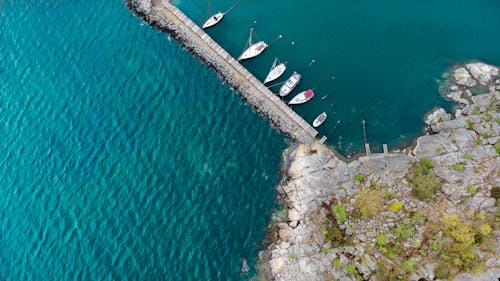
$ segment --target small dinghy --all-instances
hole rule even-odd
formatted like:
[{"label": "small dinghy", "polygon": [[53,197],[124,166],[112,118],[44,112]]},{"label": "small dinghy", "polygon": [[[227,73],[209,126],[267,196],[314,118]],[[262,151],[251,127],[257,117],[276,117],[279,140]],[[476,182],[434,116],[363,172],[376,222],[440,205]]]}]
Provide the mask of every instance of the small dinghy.
[{"label": "small dinghy", "polygon": [[290,101],[287,103],[290,105],[298,104],[302,104],[308,101],[314,97],[314,93],[313,90],[309,89],[298,94]]},{"label": "small dinghy", "polygon": [[293,90],[298,84],[300,82],[301,76],[299,73],[295,72],[291,75],[291,76],[281,87],[279,93],[279,95],[283,97],[286,96],[292,92]]},{"label": "small dinghy", "polygon": [[314,121],[313,122],[313,127],[316,128],[320,126],[327,118],[327,116],[326,112],[324,112],[322,113],[316,117]]},{"label": "small dinghy", "polygon": [[247,47],[242,54],[238,57],[238,61],[239,61],[252,58],[257,56],[261,54],[268,46],[264,41],[260,41],[256,43],[252,43],[252,38],[253,28],[250,29],[250,34],[246,47]]},{"label": "small dinghy", "polygon": [[269,82],[273,81],[279,78],[285,71],[287,62],[281,63],[279,63],[279,61],[276,57],[271,68],[268,74],[263,83],[265,84]]},{"label": "small dinghy", "polygon": [[218,13],[212,16],[203,24],[202,28],[205,29],[209,28],[215,25],[221,21],[225,14],[226,13],[219,12]]}]

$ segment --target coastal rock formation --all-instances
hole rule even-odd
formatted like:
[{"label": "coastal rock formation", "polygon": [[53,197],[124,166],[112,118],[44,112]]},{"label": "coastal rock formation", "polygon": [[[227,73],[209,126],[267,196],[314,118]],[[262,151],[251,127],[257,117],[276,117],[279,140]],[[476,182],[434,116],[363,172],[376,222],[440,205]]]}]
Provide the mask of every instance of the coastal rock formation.
[{"label": "coastal rock formation", "polygon": [[343,162],[327,147],[316,143],[308,145],[300,144],[290,148],[284,153],[286,169],[277,191],[288,213],[271,226],[270,237],[274,239],[261,255],[270,279],[287,281],[338,280],[388,280],[394,277],[404,280],[496,280],[500,271],[500,236],[497,201],[500,191],[500,94],[497,84],[498,69],[483,63],[471,63],[454,70],[455,84],[449,90],[458,93],[455,100],[466,105],[456,111],[454,119],[441,108],[428,115],[429,134],[417,139],[415,147],[406,154],[375,155],[360,158],[350,163]]}]

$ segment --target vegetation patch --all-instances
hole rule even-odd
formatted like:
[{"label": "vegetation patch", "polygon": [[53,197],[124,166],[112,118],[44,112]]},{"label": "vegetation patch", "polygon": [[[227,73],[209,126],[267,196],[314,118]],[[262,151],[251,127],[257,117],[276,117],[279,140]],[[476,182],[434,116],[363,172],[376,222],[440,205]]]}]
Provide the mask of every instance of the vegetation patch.
[{"label": "vegetation patch", "polygon": [[399,212],[402,208],[403,207],[403,203],[399,201],[396,201],[391,204],[389,208],[390,210],[391,211],[395,213]]},{"label": "vegetation patch", "polygon": [[365,180],[365,176],[363,174],[359,173],[355,175],[354,178],[356,180],[359,182],[364,182]]},{"label": "vegetation patch", "polygon": [[494,148],[498,155],[499,153],[500,155],[500,141],[497,141],[494,146]]},{"label": "vegetation patch", "polygon": [[[346,243],[345,231],[340,228],[338,219],[334,213],[335,206],[340,206],[342,205],[336,205],[333,200],[327,203],[323,201],[322,206],[327,211],[327,215],[325,221],[325,227],[322,232],[327,242],[331,244],[334,247],[339,247],[345,245]],[[347,213],[346,216],[347,219]]]},{"label": "vegetation patch", "polygon": [[459,172],[460,172],[464,170],[464,165],[462,164],[458,164],[455,166],[455,170]]},{"label": "vegetation patch", "polygon": [[410,172],[408,180],[412,185],[412,191],[415,196],[421,200],[426,200],[434,194],[439,190],[441,186],[441,182],[436,175],[431,169],[434,165],[432,159],[426,158],[422,158],[421,160],[410,168]]},{"label": "vegetation patch", "polygon": [[359,192],[356,196],[356,200],[355,207],[361,213],[362,217],[366,219],[372,217],[376,215],[380,212],[382,205],[382,197],[379,190],[369,189],[364,189]]}]

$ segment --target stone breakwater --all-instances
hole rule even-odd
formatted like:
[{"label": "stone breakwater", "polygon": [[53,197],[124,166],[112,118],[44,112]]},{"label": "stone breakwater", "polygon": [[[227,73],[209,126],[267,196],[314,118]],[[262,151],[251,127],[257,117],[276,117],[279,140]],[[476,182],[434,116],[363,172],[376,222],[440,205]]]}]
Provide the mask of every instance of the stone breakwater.
[{"label": "stone breakwater", "polygon": [[267,118],[273,125],[293,139],[303,143],[312,143],[318,133],[315,129],[267,88],[226,51],[207,35],[206,33],[174,6],[167,1],[155,0],[125,0],[127,6],[152,26],[168,34],[179,42],[186,49],[200,59],[207,65],[216,70],[222,79],[230,85],[258,112]]},{"label": "stone breakwater", "polygon": [[[463,105],[453,116],[442,109],[435,110],[427,116],[426,123],[430,126],[428,134],[418,138],[415,146],[392,154],[363,157],[348,164],[340,160],[326,146],[316,143],[309,145],[300,144],[290,148],[284,153],[286,165],[282,181],[278,188],[278,193],[287,213],[275,213],[276,220],[269,228],[269,246],[260,253],[264,274],[269,280],[294,281],[333,280],[456,280],[496,280],[500,274],[500,247],[499,210],[497,199],[500,188],[500,79],[497,68],[481,63],[471,63],[453,70],[449,95]],[[424,182],[433,175],[440,181],[439,189],[428,199],[422,200],[413,194],[412,168],[423,159],[434,164]],[[480,242],[464,241],[474,235],[486,240]],[[477,94],[478,86],[483,92]]]}]

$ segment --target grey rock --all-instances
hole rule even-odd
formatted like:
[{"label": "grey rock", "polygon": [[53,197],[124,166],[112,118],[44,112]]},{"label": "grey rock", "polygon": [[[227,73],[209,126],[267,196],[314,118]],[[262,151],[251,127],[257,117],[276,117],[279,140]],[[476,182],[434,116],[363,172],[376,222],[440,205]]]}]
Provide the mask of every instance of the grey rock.
[{"label": "grey rock", "polygon": [[486,145],[484,146],[478,146],[472,147],[469,151],[469,152],[474,160],[477,161],[478,161],[485,158],[494,157],[498,155],[494,148],[490,145]]},{"label": "grey rock", "polygon": [[472,87],[476,85],[477,83],[472,77],[468,70],[463,67],[462,67],[455,69],[453,76],[457,84],[469,87]]},{"label": "grey rock", "polygon": [[435,110],[427,115],[425,119],[425,123],[428,125],[436,124],[436,123],[450,120],[451,119],[451,115],[448,113],[442,108],[439,108]]},{"label": "grey rock", "polygon": [[437,156],[441,154],[453,152],[457,151],[458,147],[454,144],[453,144],[449,138],[445,136],[440,134],[434,135],[429,135],[421,137],[417,140],[417,145],[413,151],[414,155],[419,158],[428,157],[432,157]]},{"label": "grey rock", "polygon": [[500,269],[498,268],[493,268],[479,275],[475,275],[468,273],[462,273],[457,275],[453,280],[454,281],[497,281],[500,275]]},{"label": "grey rock", "polygon": [[485,107],[486,108],[491,104],[493,96],[490,94],[480,94],[482,95],[478,95],[471,97],[472,101],[475,106],[480,106],[478,107],[483,108],[483,112]]},{"label": "grey rock", "polygon": [[475,62],[477,63],[471,63],[466,65],[467,70],[468,70],[475,80],[476,79],[480,83],[484,85],[485,85],[491,81],[494,76],[498,75],[498,68],[479,62]]}]

